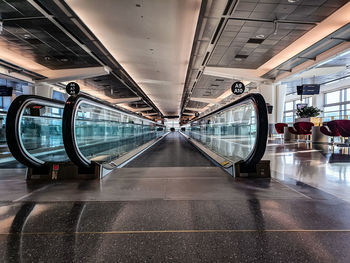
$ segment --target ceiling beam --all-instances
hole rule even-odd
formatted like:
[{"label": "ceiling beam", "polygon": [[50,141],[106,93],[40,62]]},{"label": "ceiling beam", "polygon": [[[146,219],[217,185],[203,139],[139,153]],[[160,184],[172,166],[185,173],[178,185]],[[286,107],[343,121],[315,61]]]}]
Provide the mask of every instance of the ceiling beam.
[{"label": "ceiling beam", "polygon": [[112,99],[111,100],[110,102],[113,104],[117,104],[124,103],[133,102],[140,101],[141,99],[141,97],[134,97],[130,98],[126,98]]},{"label": "ceiling beam", "polygon": [[262,65],[256,70],[258,76],[262,76],[269,72],[283,63],[297,55],[301,52],[315,44],[319,41],[325,38],[329,35],[349,23],[350,23],[350,2],[340,8],[309,31],[299,38],[294,42],[284,49],[279,53],[268,61]]},{"label": "ceiling beam", "polygon": [[105,66],[103,67],[95,67],[81,68],[65,69],[57,70],[39,71],[38,73],[48,77],[45,79],[36,81],[36,83],[44,83],[51,84],[76,80],[80,80],[88,78],[91,78],[104,75],[108,75],[111,71],[109,67]]},{"label": "ceiling beam", "polygon": [[203,108],[194,108],[186,107],[185,110],[196,111],[198,111],[202,109]]},{"label": "ceiling beam", "polygon": [[205,98],[191,97],[190,100],[192,101],[203,102],[207,103],[214,104],[216,103],[216,99],[210,98]]},{"label": "ceiling beam", "polygon": [[151,107],[146,107],[142,108],[132,108],[132,111],[137,112],[141,112],[150,110],[154,109]]},{"label": "ceiling beam", "polygon": [[350,42],[344,42],[320,54],[316,57],[316,60],[309,60],[297,66],[292,69],[292,72],[286,72],[282,74],[279,75],[276,79],[276,81],[281,81],[286,79],[298,77],[298,78],[301,76],[296,76],[296,74],[312,68],[323,62],[334,58],[335,57],[340,55],[348,50],[350,50]]},{"label": "ceiling beam", "polygon": [[255,69],[247,69],[235,68],[215,67],[206,67],[204,70],[203,74],[211,76],[226,78],[231,79],[235,79],[251,81],[261,81],[265,80],[257,75],[257,73]]}]

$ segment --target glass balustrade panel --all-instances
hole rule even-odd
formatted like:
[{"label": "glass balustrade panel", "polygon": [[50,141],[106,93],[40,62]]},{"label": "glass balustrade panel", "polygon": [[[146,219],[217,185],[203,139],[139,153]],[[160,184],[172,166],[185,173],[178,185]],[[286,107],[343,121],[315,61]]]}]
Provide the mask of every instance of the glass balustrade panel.
[{"label": "glass balustrade panel", "polygon": [[250,101],[245,103],[233,106],[220,112],[194,122],[186,127],[185,128],[185,133],[208,148],[212,151],[223,157],[231,160],[234,162],[241,160],[243,160],[249,156],[253,149],[255,144],[257,128],[257,117],[253,102]]},{"label": "glass balustrade panel", "polygon": [[20,120],[20,128],[19,130],[21,139],[25,150],[31,155],[40,160],[45,161],[61,162],[69,160],[64,149],[62,133],[62,125],[63,105],[60,107],[43,105],[36,103],[29,103],[26,107]]},{"label": "glass balustrade panel", "polygon": [[82,155],[89,160],[104,161],[110,161],[121,156],[142,145],[164,134],[164,130],[159,132],[153,122],[126,114],[106,107],[101,107],[97,105],[86,102],[83,102],[79,104],[75,117],[75,137],[77,146]]}]

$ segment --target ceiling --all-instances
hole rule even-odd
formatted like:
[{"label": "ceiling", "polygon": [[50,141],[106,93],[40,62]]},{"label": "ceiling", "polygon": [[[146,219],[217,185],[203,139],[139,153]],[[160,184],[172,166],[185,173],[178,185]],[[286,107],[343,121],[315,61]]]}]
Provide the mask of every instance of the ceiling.
[{"label": "ceiling", "polygon": [[[223,30],[209,61],[207,65],[212,66],[234,67],[243,68],[255,69],[266,62],[304,34],[348,1],[307,0],[294,3],[290,3],[285,0],[266,0],[262,1],[240,0],[237,5],[226,25]],[[235,58],[238,55],[248,56],[245,58]],[[276,27],[273,21],[275,20],[280,21]],[[251,43],[255,40],[262,43]],[[294,22],[286,23],[286,21],[296,21]]]},{"label": "ceiling", "polygon": [[[205,71],[206,67],[225,70],[230,69],[237,72],[244,69],[254,72],[259,70],[261,66],[278,56],[284,50],[339,9],[349,1],[343,0],[300,0],[293,3],[286,0],[234,0],[232,1],[225,1],[225,5],[214,10],[208,1],[207,11],[204,16],[204,20],[212,21],[216,18],[216,25],[208,27],[202,24],[201,33],[197,38],[196,48],[192,54],[193,61],[190,66],[187,78],[182,104],[182,112],[194,102],[190,98],[206,97],[219,98],[231,87],[225,82],[214,86],[207,78]],[[286,70],[281,66],[261,77],[272,81]],[[295,58],[295,62],[299,64],[309,59]],[[332,46],[336,45],[345,40],[333,40]],[[249,80],[241,75],[241,80]],[[346,37],[343,32],[340,36]],[[238,76],[232,75],[231,79]]]},{"label": "ceiling", "polygon": [[100,1],[94,0],[65,0],[72,9],[97,37],[101,42],[126,70],[141,88],[160,110],[164,115],[177,115],[179,111],[182,93],[189,59],[201,4],[201,0],[180,0],[174,1],[154,0],[150,1],[128,0],[121,0],[117,1],[109,0]]},{"label": "ceiling", "polygon": [[105,100],[110,101],[122,98],[140,98],[139,101],[127,103],[128,106],[147,107],[152,109],[145,113],[158,113],[159,110],[124,69],[93,34],[69,8],[63,0],[48,1],[44,0],[0,0],[0,16],[3,22],[3,30],[0,34],[0,65],[9,69],[13,72],[17,72],[31,77],[35,81],[44,81],[59,75],[61,70],[72,70],[89,68],[104,67],[110,68],[111,74],[92,78],[87,75],[82,83],[87,86],[87,90],[95,90],[92,94]]},{"label": "ceiling", "polygon": [[[150,114],[173,116],[182,112],[191,113],[213,109],[212,101],[218,104],[234,99],[229,92],[232,82],[236,80],[251,82],[249,87],[254,88],[259,80],[278,80],[295,67],[315,58],[319,54],[350,39],[350,23],[340,26],[329,35],[319,40],[267,70],[255,79],[248,77],[292,46],[298,41],[320,26],[332,14],[350,1],[344,0],[299,0],[291,4],[288,0],[117,0],[0,0],[0,16],[4,23],[4,29],[0,36],[0,65],[25,74],[37,81],[49,78],[45,71],[71,70],[80,68],[109,67],[111,74],[102,76],[87,77],[80,81],[104,100],[131,99],[124,105],[135,111],[144,109],[143,113]],[[346,67],[334,72],[334,67],[349,65],[349,57],[338,57],[321,66],[325,68],[333,67],[332,74],[321,73],[317,82],[326,82],[331,78],[344,76],[347,72]],[[208,68],[223,71],[230,69],[238,74],[209,74]],[[304,84],[315,79],[305,75],[303,78]],[[293,85],[301,80],[297,78],[288,80]],[[241,74],[242,70],[250,74]]]},{"label": "ceiling", "polygon": [[79,67],[89,67],[98,66],[98,63],[80,47],[55,26],[38,11],[27,1],[6,1],[2,0],[0,3],[1,17],[4,21],[4,29],[0,36],[0,44],[2,48],[6,48],[19,53],[22,57],[30,59],[39,64],[50,69],[65,69]]},{"label": "ceiling", "polygon": [[321,63],[316,65],[312,68],[298,74],[282,82],[282,84],[287,85],[287,94],[292,94],[297,92],[296,86],[304,84],[312,84],[316,83],[321,84],[326,84],[350,76],[350,52],[347,51]]},{"label": "ceiling", "polygon": [[199,85],[197,87],[192,94],[192,97],[197,98],[201,97],[202,98],[207,98],[214,99],[218,97],[227,90],[231,88],[231,86],[235,80],[229,79],[227,78],[215,77],[207,75],[203,75],[201,79],[199,81],[197,85]]}]

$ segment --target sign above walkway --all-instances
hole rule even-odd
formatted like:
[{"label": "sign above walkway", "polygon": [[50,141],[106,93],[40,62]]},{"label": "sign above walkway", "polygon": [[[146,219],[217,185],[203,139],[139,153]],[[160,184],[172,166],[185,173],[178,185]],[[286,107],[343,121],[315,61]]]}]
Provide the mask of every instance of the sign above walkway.
[{"label": "sign above walkway", "polygon": [[69,82],[66,86],[66,92],[70,95],[76,95],[80,92],[80,88],[78,84],[75,82]]},{"label": "sign above walkway", "polygon": [[245,89],[245,85],[241,82],[234,82],[232,85],[231,89],[233,94],[238,95],[240,95],[244,93]]}]

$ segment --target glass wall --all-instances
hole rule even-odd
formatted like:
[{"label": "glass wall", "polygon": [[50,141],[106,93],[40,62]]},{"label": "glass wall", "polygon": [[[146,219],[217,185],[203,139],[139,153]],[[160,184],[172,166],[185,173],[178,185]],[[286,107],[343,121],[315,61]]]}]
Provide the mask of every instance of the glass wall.
[{"label": "glass wall", "polygon": [[306,97],[301,100],[300,99],[289,101],[285,103],[283,119],[283,122],[286,123],[290,124],[295,122],[296,117],[297,105],[300,104],[307,104],[308,106],[312,106],[312,97]]},{"label": "glass wall", "polygon": [[254,105],[252,101],[248,101],[248,102],[228,108],[221,112],[192,123],[186,127],[185,133],[192,138],[193,138],[214,152],[221,156],[231,160],[234,162],[247,158],[251,152],[255,144],[257,128],[257,118]]},{"label": "glass wall", "polygon": [[1,112],[0,110],[0,144],[5,144],[6,142],[5,126],[6,122],[6,117],[7,113],[5,112]]},{"label": "glass wall", "polygon": [[20,121],[20,126],[19,130],[23,145],[29,154],[42,161],[64,161],[68,160],[64,147],[62,133],[62,127],[63,105],[59,106],[50,106],[34,102],[27,105]]},{"label": "glass wall", "polygon": [[118,111],[108,107],[101,106],[97,104],[87,102],[83,102],[78,105],[75,118],[75,131],[76,144],[79,150],[84,157],[89,160],[104,161],[110,161],[121,156],[142,145],[164,134],[165,131],[163,127],[158,127],[154,122]]},{"label": "glass wall", "polygon": [[326,92],[324,98],[324,111],[323,113],[324,121],[329,121],[333,119],[342,119],[347,118],[350,114],[350,88],[347,88],[339,90],[336,91]]}]

